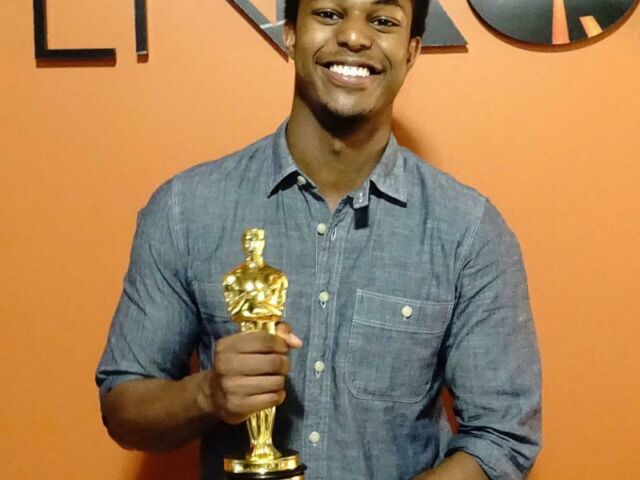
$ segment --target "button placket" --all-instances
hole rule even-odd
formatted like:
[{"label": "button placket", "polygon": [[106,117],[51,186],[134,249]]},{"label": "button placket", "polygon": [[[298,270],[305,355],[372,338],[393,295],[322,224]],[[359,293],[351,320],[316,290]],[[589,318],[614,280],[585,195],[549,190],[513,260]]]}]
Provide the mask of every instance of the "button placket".
[{"label": "button placket", "polygon": [[[327,222],[326,215],[315,216],[316,222],[314,226],[316,239],[316,262],[315,293],[318,300],[312,307],[312,330],[310,338],[307,366],[309,372],[305,384],[305,404],[310,406],[305,409],[304,428],[309,440],[302,449],[302,453],[315,468],[321,479],[326,467],[326,443],[322,437],[326,435],[331,411],[331,378],[326,364],[332,357],[332,346],[327,339],[332,338],[335,320],[333,308],[334,300],[334,290],[338,285],[340,274],[341,242],[337,242],[336,228],[345,218],[350,210],[346,208],[347,204],[343,201]],[[326,235],[328,241],[323,241]]]}]

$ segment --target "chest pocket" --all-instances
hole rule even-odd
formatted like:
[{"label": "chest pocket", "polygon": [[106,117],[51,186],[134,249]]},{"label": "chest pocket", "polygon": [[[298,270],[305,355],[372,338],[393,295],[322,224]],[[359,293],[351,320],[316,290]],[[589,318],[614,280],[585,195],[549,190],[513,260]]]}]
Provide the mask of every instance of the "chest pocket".
[{"label": "chest pocket", "polygon": [[194,282],[192,285],[200,313],[201,319],[204,326],[207,330],[210,338],[214,341],[220,338],[238,332],[238,327],[235,322],[230,319],[224,299],[221,283]]},{"label": "chest pocket", "polygon": [[425,302],[390,296],[365,291],[358,289],[356,297],[356,303],[349,338],[345,374],[346,384],[354,396],[361,399],[383,400],[405,402],[417,402],[426,395],[436,366],[438,353],[451,313],[453,303]]}]

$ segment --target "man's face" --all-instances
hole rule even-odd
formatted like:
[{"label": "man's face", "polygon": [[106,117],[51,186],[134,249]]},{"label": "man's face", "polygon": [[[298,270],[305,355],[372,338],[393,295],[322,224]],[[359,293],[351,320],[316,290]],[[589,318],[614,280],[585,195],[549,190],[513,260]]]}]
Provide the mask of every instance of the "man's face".
[{"label": "man's face", "polygon": [[421,43],[419,38],[409,38],[412,16],[412,0],[301,0],[296,25],[285,24],[285,40],[290,56],[295,59],[296,75],[296,94],[314,110],[318,108],[326,110],[337,116],[345,118],[370,116],[391,109],[393,101],[419,52]]}]

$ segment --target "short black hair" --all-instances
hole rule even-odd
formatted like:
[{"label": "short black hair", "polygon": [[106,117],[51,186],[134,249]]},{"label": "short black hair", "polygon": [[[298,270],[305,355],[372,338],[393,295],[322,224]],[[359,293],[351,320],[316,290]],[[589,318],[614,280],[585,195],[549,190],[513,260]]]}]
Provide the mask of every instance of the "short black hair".
[{"label": "short black hair", "polygon": [[[411,37],[423,37],[425,30],[425,24],[430,0],[412,0],[413,8],[413,12],[411,28]],[[295,24],[297,17],[299,6],[301,0],[285,0],[284,15],[286,20]]]}]

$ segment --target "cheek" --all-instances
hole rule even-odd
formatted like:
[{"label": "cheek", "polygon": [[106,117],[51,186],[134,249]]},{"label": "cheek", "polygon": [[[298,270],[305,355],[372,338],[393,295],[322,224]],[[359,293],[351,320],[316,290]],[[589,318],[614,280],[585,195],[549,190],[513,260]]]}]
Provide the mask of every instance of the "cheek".
[{"label": "cheek", "polygon": [[408,46],[408,41],[406,41],[401,38],[394,38],[392,39],[388,39],[381,47],[388,60],[396,69],[399,67],[406,67],[408,60],[409,49]]},{"label": "cheek", "polygon": [[315,66],[315,63],[313,59],[309,54],[308,51],[304,45],[302,45],[296,50],[295,63],[295,68],[296,76],[300,77],[307,80],[310,80],[310,78],[313,74],[313,70]]},{"label": "cheek", "polygon": [[392,66],[393,78],[395,83],[403,83],[404,80],[408,72],[408,58],[404,55],[398,55],[391,61],[393,62]]}]

